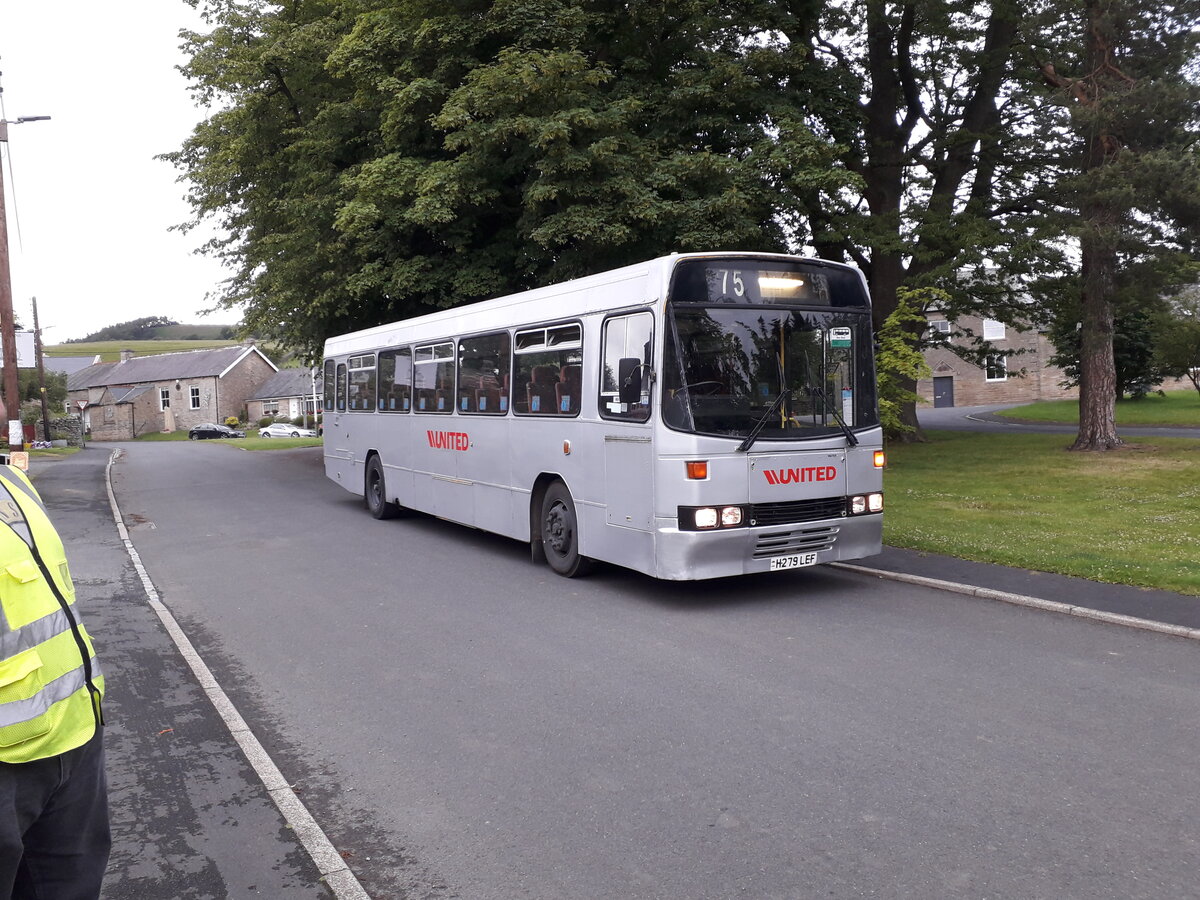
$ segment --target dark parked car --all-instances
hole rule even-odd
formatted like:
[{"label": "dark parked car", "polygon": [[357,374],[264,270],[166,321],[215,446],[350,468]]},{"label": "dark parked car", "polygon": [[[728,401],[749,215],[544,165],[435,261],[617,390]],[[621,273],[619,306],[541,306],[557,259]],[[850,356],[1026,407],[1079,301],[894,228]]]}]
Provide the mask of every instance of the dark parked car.
[{"label": "dark parked car", "polygon": [[194,426],[188,431],[189,440],[231,438],[245,438],[245,432],[235,430],[221,424],[205,423]]}]

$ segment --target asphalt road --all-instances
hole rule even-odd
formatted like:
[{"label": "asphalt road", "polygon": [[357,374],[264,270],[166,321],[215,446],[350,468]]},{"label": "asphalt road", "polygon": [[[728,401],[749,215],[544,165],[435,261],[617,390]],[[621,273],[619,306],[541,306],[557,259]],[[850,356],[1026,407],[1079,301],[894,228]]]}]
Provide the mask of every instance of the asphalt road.
[{"label": "asphalt road", "polygon": [[[318,449],[255,453],[202,443],[132,445],[114,468],[115,493],[153,584],[281,768],[373,897],[493,898],[1194,897],[1200,805],[1200,669],[1194,642],[902,585],[828,568],[688,585],[667,584],[607,566],[589,579],[566,581],[532,565],[523,546],[421,516],[376,523],[354,498],[323,478]],[[190,803],[197,816],[176,845],[245,850],[248,832],[261,831],[276,876],[311,890],[311,877],[234,759],[204,762],[206,737],[175,727],[171,755],[178,792],[190,797],[224,782],[238,800]],[[100,646],[123,647],[130,664],[160,679],[170,708],[142,729],[209,715],[167,653],[140,654],[151,632],[128,632],[117,609],[94,626]],[[126,795],[157,790],[122,768],[140,764],[127,752],[109,760],[123,786],[120,816],[141,820],[153,810],[129,812]],[[178,896],[242,896],[251,860],[214,868],[236,891]],[[307,896],[288,887],[262,896]]]}]

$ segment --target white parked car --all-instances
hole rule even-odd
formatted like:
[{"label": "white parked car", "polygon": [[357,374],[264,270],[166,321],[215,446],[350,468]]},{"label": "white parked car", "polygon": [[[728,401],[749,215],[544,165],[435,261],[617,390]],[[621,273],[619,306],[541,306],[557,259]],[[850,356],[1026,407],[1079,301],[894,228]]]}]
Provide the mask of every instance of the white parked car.
[{"label": "white parked car", "polygon": [[315,430],[293,425],[283,422],[277,422],[259,429],[258,437],[317,437],[318,435]]}]

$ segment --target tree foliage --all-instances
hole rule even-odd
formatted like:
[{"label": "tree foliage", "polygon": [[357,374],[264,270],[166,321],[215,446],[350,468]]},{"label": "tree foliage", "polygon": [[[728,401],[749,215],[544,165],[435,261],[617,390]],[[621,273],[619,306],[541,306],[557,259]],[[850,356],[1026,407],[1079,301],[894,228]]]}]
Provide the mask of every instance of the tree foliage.
[{"label": "tree foliage", "polygon": [[1154,343],[1155,361],[1167,377],[1187,378],[1200,393],[1200,289],[1194,288],[1175,299],[1168,309],[1158,315],[1154,328],[1155,336]]},{"label": "tree foliage", "polygon": [[[939,288],[939,309],[951,320],[968,311],[1014,323],[1027,312],[1021,304],[1022,288],[1033,275],[1055,270],[1062,262],[1062,248],[1047,239],[1041,204],[1033,189],[1045,156],[1040,137],[1047,114],[1033,95],[1034,74],[1024,56],[1024,35],[1042,21],[1037,5],[1004,0],[983,3],[955,0],[901,2],[834,0],[823,5],[822,15],[805,39],[811,47],[817,87],[809,106],[823,133],[839,147],[839,163],[862,180],[862,192],[814,193],[808,197],[814,244],[822,256],[851,260],[864,269],[871,287],[877,328],[899,307],[903,289]],[[914,403],[906,403],[901,411],[910,432],[918,435]],[[925,322],[911,319],[914,339],[924,331]]]},{"label": "tree foliage", "polygon": [[927,323],[923,310],[930,305],[945,303],[948,299],[939,289],[927,288],[922,290],[900,289],[898,297],[898,304],[876,333],[877,347],[876,358],[880,421],[887,439],[901,439],[911,433],[913,426],[906,421],[903,412],[905,406],[918,403],[920,398],[910,387],[920,379],[929,377],[932,373],[920,350],[920,335]]},{"label": "tree foliage", "polygon": [[287,4],[214,0],[203,5],[212,32],[186,35],[192,61],[185,67],[200,100],[222,105],[171,158],[185,173],[196,218],[215,217],[225,232],[207,248],[230,262],[235,273],[218,305],[246,307],[246,326],[313,354],[328,334],[585,274],[669,252],[728,247],[784,250],[800,231],[802,191],[835,191],[850,179],[832,164],[829,147],[805,126],[799,101],[804,52],[783,37],[809,5],[746,1],[733,4],[542,0],[391,2],[380,0],[305,0]]},{"label": "tree foliage", "polygon": [[1080,251],[1078,319],[1079,337],[1080,430],[1072,449],[1105,450],[1121,445],[1115,427],[1114,401],[1120,390],[1114,351],[1117,310],[1121,303],[1147,306],[1190,277],[1200,212],[1200,160],[1198,156],[1200,88],[1193,76],[1200,44],[1200,2],[1189,0],[1161,6],[1126,0],[1085,0],[1072,20],[1076,33],[1042,49],[1041,72],[1071,116],[1062,175],[1053,184],[1065,228],[1078,239]]},{"label": "tree foliage", "polygon": [[67,341],[67,343],[78,343],[117,340],[146,340],[155,338],[157,329],[167,326],[171,326],[179,324],[173,320],[160,316],[151,316],[128,321],[105,327],[83,338]]}]

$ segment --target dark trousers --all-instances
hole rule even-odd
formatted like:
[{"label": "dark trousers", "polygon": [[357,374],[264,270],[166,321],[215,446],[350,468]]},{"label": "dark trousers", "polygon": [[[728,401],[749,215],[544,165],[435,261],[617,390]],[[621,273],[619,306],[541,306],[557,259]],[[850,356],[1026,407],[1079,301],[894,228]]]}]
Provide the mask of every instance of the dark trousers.
[{"label": "dark trousers", "polygon": [[59,756],[20,764],[0,763],[0,900],[97,900],[111,845],[102,735],[99,731],[87,744]]}]

